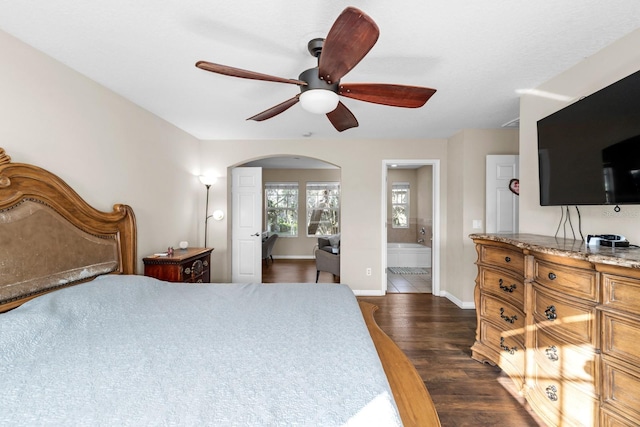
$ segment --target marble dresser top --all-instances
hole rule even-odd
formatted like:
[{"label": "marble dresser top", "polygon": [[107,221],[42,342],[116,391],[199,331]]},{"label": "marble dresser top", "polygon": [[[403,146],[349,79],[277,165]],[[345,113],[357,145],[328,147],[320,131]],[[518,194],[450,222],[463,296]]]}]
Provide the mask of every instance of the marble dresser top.
[{"label": "marble dresser top", "polygon": [[516,247],[536,252],[585,260],[595,263],[614,265],[631,268],[636,268],[640,269],[640,247],[633,246],[627,247],[623,247],[587,246],[585,242],[581,240],[567,239],[550,236],[531,234],[484,234],[478,233],[468,236],[472,239],[478,239],[506,243]]}]

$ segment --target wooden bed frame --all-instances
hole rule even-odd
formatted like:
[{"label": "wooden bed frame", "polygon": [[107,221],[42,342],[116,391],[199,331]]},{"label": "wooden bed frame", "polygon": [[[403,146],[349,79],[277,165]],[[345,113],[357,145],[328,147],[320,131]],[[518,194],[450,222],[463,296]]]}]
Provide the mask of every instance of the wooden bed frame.
[{"label": "wooden bed frame", "polygon": [[[136,223],[133,211],[128,205],[116,204],[110,213],[97,210],[88,204],[59,177],[37,166],[11,162],[11,158],[0,147],[0,265],[0,313],[10,310],[35,297],[60,288],[88,281],[101,274],[136,274]],[[377,307],[360,301],[360,307],[390,384],[404,426],[441,426],[432,400],[423,382],[412,363],[390,338],[375,323],[373,314]]]}]

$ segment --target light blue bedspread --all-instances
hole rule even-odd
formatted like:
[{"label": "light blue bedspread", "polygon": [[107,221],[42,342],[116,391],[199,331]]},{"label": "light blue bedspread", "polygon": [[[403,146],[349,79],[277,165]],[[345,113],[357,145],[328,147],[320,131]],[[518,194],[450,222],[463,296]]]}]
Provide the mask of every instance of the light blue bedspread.
[{"label": "light blue bedspread", "polygon": [[119,276],[109,275],[37,298],[8,313],[0,314],[0,425],[175,426],[184,425],[215,426],[397,426],[400,422],[387,380],[352,291],[344,284],[218,284],[196,285],[166,283],[142,276]]}]

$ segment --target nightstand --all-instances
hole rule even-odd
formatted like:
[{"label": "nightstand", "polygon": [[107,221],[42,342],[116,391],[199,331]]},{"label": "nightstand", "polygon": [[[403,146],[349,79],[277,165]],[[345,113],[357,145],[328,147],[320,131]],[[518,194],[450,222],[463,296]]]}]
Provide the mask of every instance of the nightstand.
[{"label": "nightstand", "polygon": [[202,283],[210,283],[210,255],[214,248],[188,248],[186,249],[175,249],[173,256],[166,256],[154,255],[143,258],[144,266],[144,275],[171,282]]}]

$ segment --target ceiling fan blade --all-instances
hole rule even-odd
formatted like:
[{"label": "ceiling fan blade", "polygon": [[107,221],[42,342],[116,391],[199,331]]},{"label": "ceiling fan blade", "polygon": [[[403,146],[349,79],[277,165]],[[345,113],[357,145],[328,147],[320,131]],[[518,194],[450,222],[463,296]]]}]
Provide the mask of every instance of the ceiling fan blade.
[{"label": "ceiling fan blade", "polygon": [[378,26],[371,18],[359,9],[352,7],[348,7],[341,14],[334,23],[324,42],[319,61],[319,77],[328,82],[337,82],[353,68],[367,54],[377,41],[379,34]]},{"label": "ceiling fan blade", "polygon": [[424,87],[389,84],[365,83],[353,83],[351,84],[341,84],[339,88],[339,94],[346,97],[356,99],[362,101],[391,106],[411,108],[418,108],[424,105],[437,90]]},{"label": "ceiling fan blade", "polygon": [[302,86],[308,85],[304,81],[293,79],[288,79],[250,71],[223,65],[213,63],[205,61],[198,61],[195,65],[199,68],[208,71],[220,74],[248,79],[294,84]]},{"label": "ceiling fan blade", "polygon": [[350,110],[341,102],[339,102],[337,107],[332,111],[326,114],[328,118],[334,127],[340,132],[354,127],[358,127],[358,121]]},{"label": "ceiling fan blade", "polygon": [[269,119],[285,111],[294,105],[299,102],[299,94],[294,97],[268,109],[249,118],[246,120],[263,121]]}]

